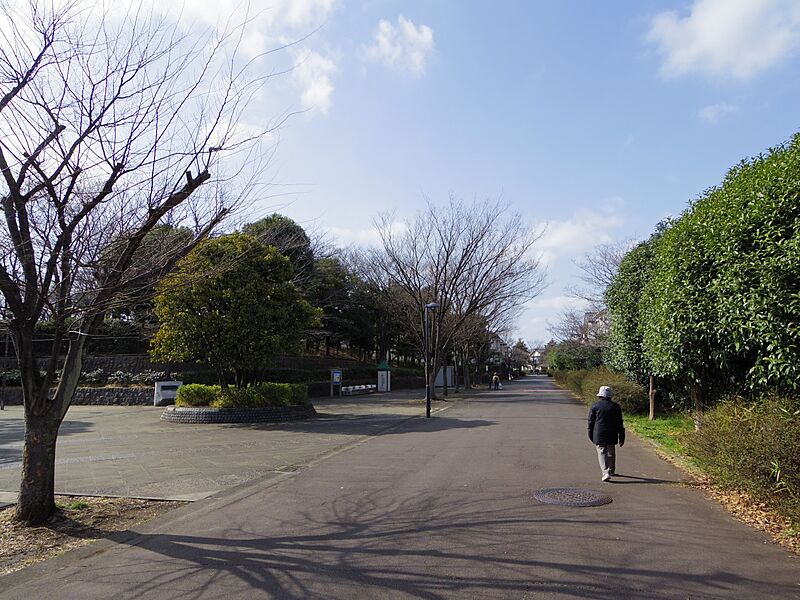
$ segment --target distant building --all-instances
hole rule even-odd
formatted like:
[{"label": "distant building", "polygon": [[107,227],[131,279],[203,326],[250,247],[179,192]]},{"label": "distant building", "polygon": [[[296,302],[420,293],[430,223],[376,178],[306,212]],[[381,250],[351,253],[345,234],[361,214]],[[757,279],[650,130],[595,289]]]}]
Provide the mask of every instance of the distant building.
[{"label": "distant building", "polygon": [[607,336],[610,330],[610,321],[608,311],[606,308],[596,311],[588,311],[584,313],[583,332],[584,339],[582,341],[585,343],[596,344]]}]

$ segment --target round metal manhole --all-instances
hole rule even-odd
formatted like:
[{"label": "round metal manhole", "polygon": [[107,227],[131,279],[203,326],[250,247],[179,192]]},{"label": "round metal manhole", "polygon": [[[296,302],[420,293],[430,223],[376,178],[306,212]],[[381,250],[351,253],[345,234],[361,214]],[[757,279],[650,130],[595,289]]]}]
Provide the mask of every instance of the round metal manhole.
[{"label": "round metal manhole", "polygon": [[544,503],[566,506],[581,507],[601,506],[612,502],[612,498],[606,494],[587,489],[577,488],[546,488],[534,492],[534,498]]}]

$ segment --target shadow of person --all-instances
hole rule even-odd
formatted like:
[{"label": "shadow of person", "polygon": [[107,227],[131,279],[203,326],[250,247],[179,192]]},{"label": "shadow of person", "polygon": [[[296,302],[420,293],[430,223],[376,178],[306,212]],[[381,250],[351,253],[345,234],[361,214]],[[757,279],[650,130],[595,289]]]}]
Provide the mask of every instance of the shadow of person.
[{"label": "shadow of person", "polygon": [[[616,473],[612,479],[612,483],[623,484],[675,484],[680,483],[679,481],[654,478],[640,477],[642,476],[627,475]],[[620,482],[618,478],[627,479]]]}]

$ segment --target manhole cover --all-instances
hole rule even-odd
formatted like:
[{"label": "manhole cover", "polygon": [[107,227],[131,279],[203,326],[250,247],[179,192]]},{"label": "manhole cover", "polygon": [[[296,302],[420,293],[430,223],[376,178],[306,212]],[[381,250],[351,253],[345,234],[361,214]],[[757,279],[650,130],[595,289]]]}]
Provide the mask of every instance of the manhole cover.
[{"label": "manhole cover", "polygon": [[605,505],[612,502],[612,498],[606,494],[587,489],[575,488],[548,488],[539,490],[534,493],[534,498],[544,503],[566,506],[584,507]]}]

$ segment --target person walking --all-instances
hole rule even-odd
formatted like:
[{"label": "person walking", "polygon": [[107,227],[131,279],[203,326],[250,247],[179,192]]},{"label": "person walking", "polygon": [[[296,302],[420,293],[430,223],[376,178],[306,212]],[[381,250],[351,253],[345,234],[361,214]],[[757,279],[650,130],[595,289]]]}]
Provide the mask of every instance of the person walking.
[{"label": "person walking", "polygon": [[500,378],[496,372],[494,372],[492,378],[492,386],[494,390],[499,390],[500,382]]},{"label": "person walking", "polygon": [[615,472],[616,444],[623,447],[625,439],[625,432],[621,407],[618,403],[613,401],[613,389],[608,386],[601,386],[597,394],[598,400],[591,406],[588,417],[588,432],[589,438],[596,446],[599,462],[602,472],[602,481],[610,481]]}]

